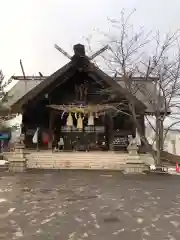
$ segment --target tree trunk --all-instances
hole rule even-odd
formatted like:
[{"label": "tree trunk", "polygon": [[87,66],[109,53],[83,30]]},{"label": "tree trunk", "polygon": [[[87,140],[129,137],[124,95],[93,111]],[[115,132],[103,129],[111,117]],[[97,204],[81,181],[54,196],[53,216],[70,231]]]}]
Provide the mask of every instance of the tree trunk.
[{"label": "tree trunk", "polygon": [[164,130],[163,121],[164,120],[160,119],[160,131],[158,132],[160,132],[159,136],[160,134],[160,140],[159,138],[160,144],[160,150],[163,151],[164,147]]},{"label": "tree trunk", "polygon": [[157,115],[156,117],[156,131],[155,135],[156,133],[155,139],[156,137],[156,165],[160,165],[161,163],[161,158],[160,160],[161,156],[161,148],[160,144],[161,146],[160,141],[161,143],[160,138],[161,138],[160,133],[161,124],[160,123],[160,119]]}]

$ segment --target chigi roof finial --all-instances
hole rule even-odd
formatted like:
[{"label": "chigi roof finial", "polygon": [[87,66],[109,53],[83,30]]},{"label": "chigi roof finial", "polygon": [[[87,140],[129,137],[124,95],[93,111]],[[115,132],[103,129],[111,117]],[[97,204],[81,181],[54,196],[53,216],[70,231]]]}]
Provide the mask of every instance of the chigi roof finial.
[{"label": "chigi roof finial", "polygon": [[[85,53],[85,49],[84,45],[80,44],[77,44],[73,46],[74,54],[74,56],[84,57],[86,55]],[[109,49],[109,46],[107,45],[97,51],[89,57],[86,57],[90,60],[92,60],[99,55],[108,49]],[[55,48],[59,51],[65,56],[70,59],[72,59],[72,55],[71,57],[69,54],[56,44],[55,43]]]}]

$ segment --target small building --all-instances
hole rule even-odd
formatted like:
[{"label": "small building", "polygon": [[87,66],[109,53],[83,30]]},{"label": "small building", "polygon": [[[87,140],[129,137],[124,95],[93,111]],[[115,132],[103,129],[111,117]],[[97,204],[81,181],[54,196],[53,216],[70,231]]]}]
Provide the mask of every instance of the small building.
[{"label": "small building", "polygon": [[[175,155],[180,156],[180,147],[179,149],[180,143],[180,130],[178,129],[168,129],[168,132],[166,127],[164,130],[164,135],[166,135],[166,137],[164,141],[164,146],[163,150],[171,154]],[[153,144],[153,148],[156,149],[155,133],[153,129],[151,127],[147,127],[146,130],[146,136],[150,144]]]},{"label": "small building", "polygon": [[[11,109],[11,113],[18,113],[22,114],[22,132],[24,136],[25,147],[29,149],[37,148],[40,149],[54,149],[57,145],[60,139],[63,139],[63,147],[64,151],[106,151],[110,150],[119,151],[126,151],[129,135],[136,136],[136,128],[130,116],[128,116],[127,99],[127,91],[121,78],[113,78],[109,76],[89,60],[85,53],[84,45],[78,44],[74,46],[74,55],[67,64],[48,77],[36,78],[25,77],[24,81],[22,77],[16,78],[21,80],[13,87],[9,93],[12,97],[7,104]],[[143,131],[145,131],[144,118],[145,114],[153,114],[153,110],[146,95],[147,91],[151,91],[152,95],[155,93],[155,85],[153,81],[146,81],[141,78],[134,78],[133,80],[136,86],[138,86],[136,93],[132,95],[136,108],[139,123],[141,124]],[[142,142],[139,150],[144,151]],[[35,134],[37,138],[35,142]]]}]

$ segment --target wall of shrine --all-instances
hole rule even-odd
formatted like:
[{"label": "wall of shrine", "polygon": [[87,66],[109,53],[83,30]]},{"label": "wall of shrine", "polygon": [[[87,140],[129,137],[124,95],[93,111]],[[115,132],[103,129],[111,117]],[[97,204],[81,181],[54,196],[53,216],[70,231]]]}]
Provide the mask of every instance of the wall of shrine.
[{"label": "wall of shrine", "polygon": [[[23,115],[23,131],[25,134],[25,143],[27,148],[58,148],[60,147],[65,150],[89,151],[92,150],[108,150],[113,148],[115,150],[126,150],[128,143],[128,135],[134,135],[135,131],[134,130],[133,125],[128,116],[120,114],[113,116],[113,102],[110,94],[106,90],[107,86],[99,80],[89,77],[87,73],[77,72],[74,76],[61,85],[56,82],[56,84],[49,92],[45,92],[39,100],[35,99],[26,106]],[[119,102],[124,97],[119,96]]]}]

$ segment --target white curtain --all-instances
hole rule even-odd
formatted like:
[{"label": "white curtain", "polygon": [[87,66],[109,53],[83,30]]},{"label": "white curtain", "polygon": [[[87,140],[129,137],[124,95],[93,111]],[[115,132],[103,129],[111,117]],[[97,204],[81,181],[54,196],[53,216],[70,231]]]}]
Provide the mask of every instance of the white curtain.
[{"label": "white curtain", "polygon": [[137,129],[136,127],[136,140],[137,146],[140,146],[141,144],[141,139]]},{"label": "white curtain", "polygon": [[18,129],[11,132],[11,138],[10,142],[13,143],[15,143],[17,140],[18,139],[20,138],[21,132],[21,128],[18,128]]},{"label": "white curtain", "polygon": [[34,134],[32,141],[32,142],[37,144],[38,142],[38,135],[39,129],[38,127]]}]

